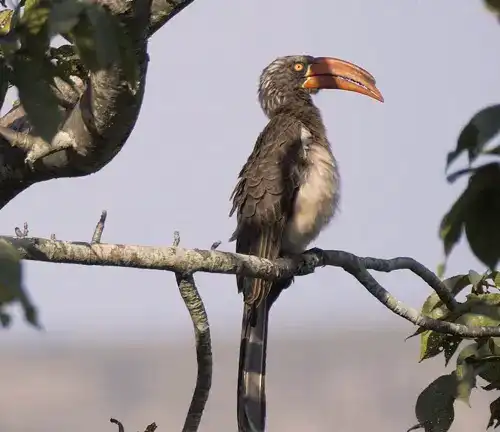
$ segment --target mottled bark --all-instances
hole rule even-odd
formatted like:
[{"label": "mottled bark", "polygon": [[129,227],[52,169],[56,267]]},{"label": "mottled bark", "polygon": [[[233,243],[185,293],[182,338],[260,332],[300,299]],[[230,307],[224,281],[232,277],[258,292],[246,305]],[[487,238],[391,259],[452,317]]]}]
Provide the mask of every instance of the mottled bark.
[{"label": "mottled bark", "polygon": [[191,275],[196,272],[204,272],[226,274],[237,274],[270,280],[274,280],[305,275],[314,272],[315,268],[327,266],[340,267],[355,277],[372,295],[394,313],[423,328],[470,338],[485,336],[500,336],[500,327],[469,327],[464,325],[433,319],[423,315],[415,309],[407,306],[391,294],[370,274],[369,270],[388,272],[405,269],[409,270],[418,276],[431,288],[435,291],[450,311],[457,311],[463,306],[455,300],[451,292],[433,272],[412,258],[402,257],[391,259],[382,259],[370,257],[360,257],[344,251],[312,249],[297,257],[280,259],[273,261],[252,256],[215,250],[187,249],[175,246],[163,247],[59,241],[39,238],[21,238],[0,236],[18,249],[23,259],[59,263],[124,267],[171,271],[184,275]]},{"label": "mottled bark", "polygon": [[[115,64],[107,70],[103,70],[91,75],[87,83],[77,83],[78,92],[74,91],[62,82],[57,82],[57,96],[65,110],[65,119],[60,129],[63,137],[69,136],[73,139],[70,146],[67,141],[61,141],[60,149],[37,160],[31,168],[25,161],[28,151],[34,156],[48,153],[42,142],[34,140],[22,149],[13,146],[5,139],[0,137],[0,209],[21,192],[34,183],[56,178],[84,176],[98,171],[111,161],[122,148],[134,127],[140,111],[144,94],[148,63],[147,46],[148,38],[178,13],[194,1],[191,0],[98,0],[122,21],[133,42],[133,49],[137,54],[140,66],[140,76],[137,91],[131,91],[126,83],[122,64]],[[23,133],[30,133],[30,125],[21,106],[16,106],[0,120],[0,127]]]},{"label": "mottled bark", "polygon": [[208,399],[212,380],[212,367],[213,363],[212,356],[210,329],[206,312],[203,302],[196,287],[193,276],[176,273],[176,279],[180,293],[186,305],[191,317],[193,323],[195,338],[197,363],[198,367],[195,387],[190,405],[182,431],[183,432],[196,432],[198,429],[205,406]]},{"label": "mottled bark", "polygon": [[[212,381],[212,369],[213,363],[211,341],[210,328],[206,311],[201,297],[198,291],[192,274],[188,273],[176,272],[175,275],[180,294],[189,312],[193,325],[195,338],[197,365],[197,374],[195,387],[182,432],[196,432],[200,424],[206,403],[208,399]],[[180,235],[177,230],[174,234],[174,239],[173,246],[178,247],[180,243]]]}]

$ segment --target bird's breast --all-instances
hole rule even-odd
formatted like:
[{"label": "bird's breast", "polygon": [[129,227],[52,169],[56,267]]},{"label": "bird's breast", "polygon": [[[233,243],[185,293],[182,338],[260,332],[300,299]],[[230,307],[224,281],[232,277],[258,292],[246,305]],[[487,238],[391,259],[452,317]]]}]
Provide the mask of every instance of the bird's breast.
[{"label": "bird's breast", "polygon": [[303,126],[301,136],[305,162],[302,175],[302,180],[294,201],[292,215],[287,224],[283,241],[283,251],[291,253],[301,253],[306,249],[310,242],[314,240],[333,217],[339,201],[339,177],[337,163],[328,145],[316,142],[310,132]]}]

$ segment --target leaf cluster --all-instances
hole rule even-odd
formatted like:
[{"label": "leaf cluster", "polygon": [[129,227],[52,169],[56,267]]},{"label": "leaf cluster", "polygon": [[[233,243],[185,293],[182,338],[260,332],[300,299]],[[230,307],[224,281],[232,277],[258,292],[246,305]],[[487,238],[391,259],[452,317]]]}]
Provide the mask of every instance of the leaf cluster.
[{"label": "leaf cluster", "polygon": [[[471,392],[476,386],[478,377],[487,383],[482,387],[485,391],[500,390],[500,338],[496,337],[479,338],[468,343],[461,337],[419,328],[411,337],[419,335],[421,344],[420,361],[443,355],[445,362],[445,367],[449,365],[454,355],[458,352],[455,364],[455,370],[439,377],[426,387],[418,397],[415,410],[418,423],[409,430],[421,428],[428,432],[445,432],[449,430],[454,420],[454,401],[459,400],[469,404]],[[435,292],[427,298],[422,307],[421,313],[432,318],[470,326],[500,326],[500,272],[494,271],[481,275],[472,270],[467,274],[456,275],[443,281],[455,297],[468,287],[469,293],[464,301],[456,311],[450,311],[441,301]],[[500,425],[500,397],[490,404],[491,415],[487,427]]]},{"label": "leaf cluster", "polygon": [[0,238],[0,325],[3,327],[9,327],[11,323],[11,317],[6,308],[12,304],[18,303],[23,310],[26,321],[32,325],[38,328],[40,327],[36,309],[32,304],[23,286],[23,270],[20,255],[16,248],[6,241]]},{"label": "leaf cluster", "polygon": [[445,269],[445,263],[453,249],[460,240],[465,232],[468,243],[475,256],[491,270],[495,269],[500,259],[500,144],[492,145],[500,131],[500,105],[494,105],[486,108],[477,113],[462,130],[455,149],[448,154],[447,161],[447,169],[463,154],[467,154],[468,166],[448,175],[448,181],[452,183],[467,175],[467,184],[465,189],[442,219],[440,227],[440,236],[443,242],[445,257],[445,262],[440,267],[439,273],[443,273]]}]

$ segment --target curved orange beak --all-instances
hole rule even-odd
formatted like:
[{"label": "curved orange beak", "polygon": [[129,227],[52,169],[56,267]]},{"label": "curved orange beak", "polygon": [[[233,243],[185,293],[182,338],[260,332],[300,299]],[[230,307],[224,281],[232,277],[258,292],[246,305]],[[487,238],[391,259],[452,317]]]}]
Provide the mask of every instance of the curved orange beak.
[{"label": "curved orange beak", "polygon": [[351,91],[366,95],[384,103],[384,98],[376,86],[376,82],[374,78],[370,73],[358,66],[350,62],[335,58],[323,57],[318,57],[308,67],[306,74],[306,78],[302,86],[308,89],[337,89]]}]

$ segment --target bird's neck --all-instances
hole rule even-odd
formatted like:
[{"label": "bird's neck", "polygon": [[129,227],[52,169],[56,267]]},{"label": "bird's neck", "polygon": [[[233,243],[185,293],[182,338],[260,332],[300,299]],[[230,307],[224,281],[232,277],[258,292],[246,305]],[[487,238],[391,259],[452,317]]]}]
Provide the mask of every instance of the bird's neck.
[{"label": "bird's neck", "polygon": [[305,95],[305,97],[294,95],[289,95],[286,99],[282,100],[282,103],[269,105],[272,99],[267,99],[267,105],[262,104],[262,107],[265,113],[268,117],[270,119],[278,115],[286,115],[294,118],[305,126],[313,135],[326,143],[326,131],[320,111],[313,102],[310,95]]},{"label": "bird's neck", "polygon": [[291,109],[302,111],[303,109],[315,108],[310,95],[306,92],[288,92],[272,87],[270,88],[261,88],[259,92],[259,101],[262,109],[268,118],[272,118],[278,112]]}]

